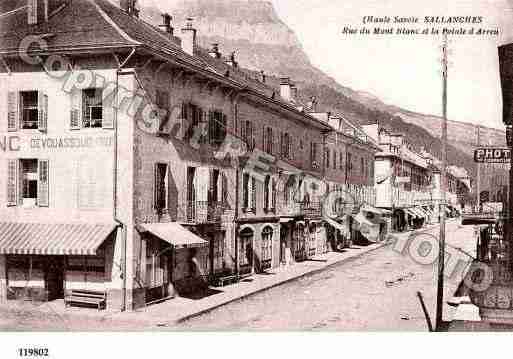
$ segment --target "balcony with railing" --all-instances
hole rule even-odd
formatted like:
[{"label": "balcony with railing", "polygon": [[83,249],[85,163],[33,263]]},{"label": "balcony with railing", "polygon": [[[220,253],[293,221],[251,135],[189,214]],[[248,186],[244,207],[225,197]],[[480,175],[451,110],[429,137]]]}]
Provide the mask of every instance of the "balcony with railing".
[{"label": "balcony with railing", "polygon": [[189,201],[178,206],[178,222],[189,224],[198,224],[221,223],[223,220],[223,215],[228,213],[226,205],[220,202],[196,201],[195,202]]}]

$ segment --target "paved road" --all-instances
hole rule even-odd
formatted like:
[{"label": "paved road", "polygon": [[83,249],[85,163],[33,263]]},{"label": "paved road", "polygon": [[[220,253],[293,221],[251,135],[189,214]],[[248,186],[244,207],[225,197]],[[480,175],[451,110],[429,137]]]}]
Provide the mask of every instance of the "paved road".
[{"label": "paved road", "polygon": [[[202,316],[181,324],[179,330],[323,330],[362,331],[426,331],[428,327],[417,294],[418,290],[423,294],[429,312],[434,322],[436,295],[436,265],[420,265],[408,255],[399,254],[390,247],[386,247],[321,273],[295,281],[218,309]],[[470,254],[475,253],[475,241],[473,235],[473,228],[461,227],[455,223],[448,224],[447,243],[452,247],[459,248]],[[460,275],[455,278],[446,280],[445,296],[446,300],[452,296],[461,280]],[[444,320],[450,319],[453,310],[447,304],[444,310]],[[439,229],[435,227],[425,232],[437,237]],[[430,251],[423,246],[421,253],[425,254]]]}]

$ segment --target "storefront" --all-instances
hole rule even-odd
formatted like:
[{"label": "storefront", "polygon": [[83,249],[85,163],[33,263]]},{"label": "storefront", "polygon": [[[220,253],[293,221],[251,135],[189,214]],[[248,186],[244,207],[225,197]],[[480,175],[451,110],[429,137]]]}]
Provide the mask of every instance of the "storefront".
[{"label": "storefront", "polygon": [[21,300],[50,301],[63,298],[73,290],[88,290],[102,292],[107,294],[110,288],[112,268],[114,266],[113,253],[116,225],[112,224],[48,224],[26,223],[0,223],[0,257],[3,257],[3,281],[6,300]]},{"label": "storefront", "polygon": [[179,295],[188,295],[204,289],[208,286],[209,248],[209,242],[201,238],[177,223],[154,223],[150,224],[139,224],[137,228],[143,239],[143,250],[146,254],[145,259],[145,265],[142,266],[144,283],[140,284],[146,289],[146,302],[150,303],[165,298],[169,298]]}]

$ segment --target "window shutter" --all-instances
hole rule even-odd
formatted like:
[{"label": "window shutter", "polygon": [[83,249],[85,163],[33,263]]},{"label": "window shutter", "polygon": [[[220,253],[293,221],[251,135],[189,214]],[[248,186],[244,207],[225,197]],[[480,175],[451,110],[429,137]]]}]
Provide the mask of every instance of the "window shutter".
[{"label": "window shutter", "polygon": [[265,152],[267,152],[267,145],[266,147],[267,141],[267,135],[266,126],[263,126],[263,131],[262,142],[263,148],[261,149]]},{"label": "window shutter", "polygon": [[276,189],[276,181],[273,177],[271,180],[271,207],[272,209],[276,209],[276,194],[277,196]]},{"label": "window shutter", "polygon": [[288,138],[288,156],[286,156],[290,159],[292,159],[294,158],[293,145],[293,137],[289,135]]},{"label": "window shutter", "polygon": [[244,174],[243,177],[243,208],[247,209],[249,206],[249,191],[250,193],[249,184],[249,176],[248,174]]},{"label": "window shutter", "polygon": [[71,102],[70,125],[70,130],[77,130],[81,128],[82,108],[82,90],[74,90],[71,94]]},{"label": "window shutter", "polygon": [[222,204],[226,206],[228,205],[228,181],[227,177],[223,172],[222,177],[222,187],[221,191],[222,195]]},{"label": "window shutter", "polygon": [[254,210],[256,210],[256,180],[253,176],[251,179],[251,208]]},{"label": "window shutter", "polygon": [[48,96],[42,92],[40,90],[38,93],[38,130],[42,132],[46,132],[47,130],[48,114]]},{"label": "window shutter", "polygon": [[17,206],[17,198],[18,190],[17,192],[18,184],[17,178],[18,166],[18,160],[12,159],[8,160],[7,169],[7,206]]},{"label": "window shutter", "polygon": [[115,123],[115,109],[113,105],[111,104],[106,105],[103,99],[108,98],[106,97],[110,94],[104,92],[108,90],[106,88],[102,90],[100,89],[96,90],[101,92],[102,114],[102,128],[105,129],[114,129]]},{"label": "window shutter", "polygon": [[8,92],[8,119],[7,123],[8,131],[11,132],[17,131],[17,129],[19,121],[19,93],[17,92]]},{"label": "window shutter", "polygon": [[49,207],[49,160],[39,160],[38,165],[38,207]]},{"label": "window shutter", "polygon": [[209,184],[209,172],[210,172],[209,168],[205,167],[201,167],[197,168],[197,176],[195,176],[196,183],[197,199],[198,202],[207,202],[208,200]]},{"label": "window shutter", "polygon": [[28,5],[29,5],[27,10],[28,12],[28,24],[31,25],[37,24],[37,8],[38,1],[36,0],[29,0]]}]

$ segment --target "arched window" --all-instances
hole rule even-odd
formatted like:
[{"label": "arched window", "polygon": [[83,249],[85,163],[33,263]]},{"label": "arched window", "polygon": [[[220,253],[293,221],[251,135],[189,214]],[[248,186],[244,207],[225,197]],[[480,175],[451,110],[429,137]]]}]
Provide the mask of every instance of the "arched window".
[{"label": "arched window", "polygon": [[240,273],[243,274],[251,273],[253,264],[253,247],[254,233],[251,228],[246,228],[240,232],[239,239],[239,250],[238,252]]},{"label": "arched window", "polygon": [[261,265],[262,269],[269,269],[272,265],[272,246],[273,234],[274,232],[272,227],[268,226],[263,229],[262,233],[261,256]]}]

